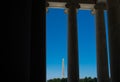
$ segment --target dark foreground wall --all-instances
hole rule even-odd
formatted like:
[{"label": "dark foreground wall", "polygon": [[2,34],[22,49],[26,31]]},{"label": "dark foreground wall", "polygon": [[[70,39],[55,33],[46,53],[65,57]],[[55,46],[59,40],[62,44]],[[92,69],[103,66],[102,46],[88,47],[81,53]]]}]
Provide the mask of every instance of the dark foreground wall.
[{"label": "dark foreground wall", "polygon": [[[45,10],[44,5],[45,7],[45,1],[43,0],[11,0],[12,4],[10,3],[9,2],[10,6],[8,6],[7,12],[6,14],[9,15],[8,20],[8,24],[7,22],[5,23],[9,25],[8,26],[8,28],[5,28],[4,33],[6,33],[7,37],[5,36],[3,37],[7,38],[6,41],[7,42],[4,42],[3,50],[4,54],[2,56],[1,66],[2,70],[1,75],[3,76],[0,78],[4,80],[0,82],[2,82],[6,81],[7,82],[14,82],[12,81],[19,82],[45,82],[46,78],[45,71],[46,73],[45,58],[45,18]],[[6,3],[5,5],[7,5]]]}]

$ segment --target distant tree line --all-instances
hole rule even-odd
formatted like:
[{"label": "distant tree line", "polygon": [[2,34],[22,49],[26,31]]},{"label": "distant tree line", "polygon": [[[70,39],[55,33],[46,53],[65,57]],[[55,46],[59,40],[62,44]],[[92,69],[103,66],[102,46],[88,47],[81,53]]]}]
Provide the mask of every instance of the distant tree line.
[{"label": "distant tree line", "polygon": [[[81,82],[97,82],[97,78],[85,77],[85,78],[78,80]],[[53,78],[55,79],[51,79],[46,82],[67,82],[67,78],[61,78],[63,79],[57,78]]]}]

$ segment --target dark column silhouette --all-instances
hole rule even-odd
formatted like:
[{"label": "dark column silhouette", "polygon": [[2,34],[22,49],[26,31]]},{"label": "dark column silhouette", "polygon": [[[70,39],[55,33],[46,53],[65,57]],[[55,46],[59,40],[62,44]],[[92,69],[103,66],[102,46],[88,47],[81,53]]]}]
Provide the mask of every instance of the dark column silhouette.
[{"label": "dark column silhouette", "polygon": [[78,37],[77,32],[78,34],[77,29],[77,22],[76,11],[77,7],[75,6],[78,4],[70,4],[72,3],[66,5],[66,6],[68,9],[68,82],[79,82],[79,72],[78,57]]},{"label": "dark column silhouette", "polygon": [[[31,12],[32,0],[19,0],[21,1],[11,0],[12,4],[8,3],[10,4],[8,7],[6,3],[5,3],[8,9],[4,10],[7,11],[6,15],[10,17],[5,20],[8,20],[8,28],[7,30],[7,26],[4,33],[8,34],[7,35],[7,39],[5,44],[8,44],[5,47],[4,55],[5,57],[4,62],[1,62],[5,64],[3,67],[5,67],[4,71],[5,76],[2,75],[3,81],[6,82],[29,82],[30,78],[30,47],[31,49],[30,45],[31,29]],[[7,22],[5,23],[6,25],[7,23]]]},{"label": "dark column silhouette", "polygon": [[109,78],[108,67],[108,56],[107,51],[106,36],[105,26],[104,15],[104,9],[105,3],[99,2],[101,3],[97,3],[95,6],[96,11],[95,9],[96,16],[95,14],[96,18],[96,46],[97,50],[96,48],[97,52],[96,54],[97,58],[97,78],[98,82],[109,82]]},{"label": "dark column silhouette", "polygon": [[46,9],[45,7],[46,5],[44,0],[35,0],[33,1],[32,14],[32,20],[31,35],[31,69],[30,78],[30,82],[46,82],[46,42],[45,44],[46,40],[46,30],[45,25],[46,27],[45,21],[46,23],[45,19]]},{"label": "dark column silhouette", "polygon": [[[6,4],[7,8],[5,11],[7,11],[6,16],[10,17],[5,20],[7,21],[8,19],[8,30],[6,26],[4,33],[8,34],[7,35],[7,40],[3,39],[7,42],[4,45],[4,53],[2,63],[2,69],[3,73],[0,72],[1,77],[3,81],[0,82],[4,82],[26,82],[46,82],[46,77],[45,56],[45,8],[44,4],[45,4],[44,0],[19,0],[21,1],[15,0],[11,0],[12,4],[8,3],[10,4],[8,7],[7,3],[9,2],[3,3]],[[7,22],[4,23],[7,25]]]},{"label": "dark column silhouette", "polygon": [[109,23],[108,27],[109,26],[108,30],[109,34],[109,41],[110,55],[110,64],[111,74],[111,78],[112,82],[120,82],[120,0],[108,0],[107,5],[108,3],[108,25]]}]

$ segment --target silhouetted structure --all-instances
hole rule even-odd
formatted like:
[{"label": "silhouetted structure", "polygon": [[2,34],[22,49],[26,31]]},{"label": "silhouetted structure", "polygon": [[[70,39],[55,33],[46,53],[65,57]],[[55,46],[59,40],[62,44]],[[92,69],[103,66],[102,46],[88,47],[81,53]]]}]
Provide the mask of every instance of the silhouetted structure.
[{"label": "silhouetted structure", "polygon": [[[106,34],[104,16],[104,10],[108,10],[109,28],[109,36],[110,54],[111,72],[111,76],[112,82],[116,82],[120,81],[120,65],[117,64],[118,61],[120,64],[120,52],[118,52],[120,49],[120,16],[117,15],[120,13],[120,1],[118,0],[113,1],[107,0],[109,1],[103,0],[68,0],[47,0],[47,3],[50,5],[46,7],[64,8],[66,9],[65,12],[66,13],[68,14],[68,82],[78,82],[79,75],[78,57],[78,48],[77,43],[78,45],[77,38],[77,30],[76,11],[79,9],[88,9],[92,10],[92,15],[93,13],[96,17],[96,39],[97,47],[96,45],[97,55],[97,72],[98,82],[109,82],[108,64],[108,59],[106,39]],[[114,15],[116,16],[111,16]]]},{"label": "silhouetted structure", "polygon": [[[4,81],[8,82],[12,81],[19,82],[46,82],[46,49],[45,45],[46,39],[46,30],[45,20],[46,15],[45,13],[46,5],[45,0],[22,0],[16,1],[18,0],[12,0],[12,8],[9,6],[7,11],[11,10],[11,12],[6,12],[12,17],[8,19],[10,23],[8,25],[8,31],[5,30],[4,33],[8,32],[8,38],[7,43],[4,44],[8,45],[4,48],[5,51],[3,57],[4,61],[1,65],[3,70],[5,69],[4,73],[1,72],[2,76],[2,80],[4,76],[5,77]],[[68,52],[69,50],[68,59],[68,81],[71,82],[78,82],[79,75],[78,64],[78,55],[77,36],[76,9],[90,9],[92,10],[96,4],[96,0],[66,0],[67,2],[61,2],[59,7],[69,8],[68,9],[68,14],[69,34],[69,47]],[[108,20],[109,28],[108,26],[109,36],[110,60],[111,78],[112,82],[120,82],[120,0],[107,0],[106,5],[107,5],[105,9],[107,9],[108,13]],[[104,60],[104,63],[100,61],[96,64],[102,64],[104,65],[98,65],[100,69],[98,69],[98,73],[100,71],[104,72],[102,71],[108,70],[106,66],[105,65],[107,60],[106,59],[108,58],[101,58],[106,60]],[[97,52],[102,51],[105,55],[101,57],[103,57],[107,54],[105,48],[106,44],[102,44],[106,42],[100,42],[101,45]],[[102,18],[103,17],[102,13],[104,9],[97,9],[96,14],[96,18],[101,18],[97,15],[100,14]],[[104,25],[100,26],[102,27],[100,31],[103,32],[98,37],[98,39],[102,39],[104,35],[105,31],[104,30]],[[99,77],[102,74],[98,74],[98,78],[99,82],[100,81],[107,78],[107,73],[109,72],[105,71],[106,75],[102,77]],[[47,0],[48,6],[46,7],[57,6],[51,2]],[[99,21],[102,25],[103,21],[97,20],[98,22],[96,26],[99,28]],[[53,1],[58,1],[58,5],[59,4],[59,0],[50,0]],[[101,50],[102,45],[105,50]],[[66,4],[67,3],[68,6],[65,6]],[[99,57],[100,57],[98,53],[97,55]],[[84,4],[82,4],[82,1],[83,1]]]},{"label": "silhouetted structure", "polygon": [[108,58],[107,49],[106,36],[106,32],[105,25],[104,16],[105,2],[97,2],[96,6],[95,4],[95,9],[96,23],[96,45],[97,55],[96,53],[97,57],[97,72],[98,82],[109,82],[109,78],[108,67]]},{"label": "silhouetted structure", "polygon": [[64,57],[62,60],[62,78],[64,78]]}]

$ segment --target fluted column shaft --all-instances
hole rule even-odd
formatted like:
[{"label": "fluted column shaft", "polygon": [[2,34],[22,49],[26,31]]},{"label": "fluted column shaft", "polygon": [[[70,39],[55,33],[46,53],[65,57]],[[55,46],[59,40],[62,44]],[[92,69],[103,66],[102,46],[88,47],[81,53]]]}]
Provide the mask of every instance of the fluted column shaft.
[{"label": "fluted column shaft", "polygon": [[98,3],[98,5],[97,3],[95,7],[96,11],[96,16],[95,14],[96,18],[96,42],[97,54],[96,52],[97,58],[97,78],[98,82],[109,82],[109,78],[108,67],[108,59],[107,52],[106,37],[105,25],[104,16],[104,3]]},{"label": "fluted column shaft", "polygon": [[107,5],[108,3],[108,22],[109,26],[108,24],[109,39],[109,46],[110,48],[109,47],[110,51],[109,49],[110,53],[110,62],[111,76],[111,82],[120,82],[120,0],[108,0]]},{"label": "fluted column shaft", "polygon": [[[32,19],[31,24],[31,40],[30,38],[31,46],[30,44],[31,48],[30,46],[31,50],[31,54],[30,58],[31,64],[30,71],[31,69],[30,74],[30,81],[28,82],[46,82],[46,23],[45,25],[46,20],[44,19],[46,19],[45,10],[45,0],[33,0],[32,3],[33,4],[32,7],[32,16],[31,21]],[[23,82],[22,80],[21,82]]]},{"label": "fluted column shaft", "polygon": [[76,6],[75,8],[74,4],[69,4],[68,6],[67,4],[68,10],[68,82],[79,82],[79,72],[78,57],[78,37],[77,32],[78,34],[77,29],[77,23],[76,10]]}]

